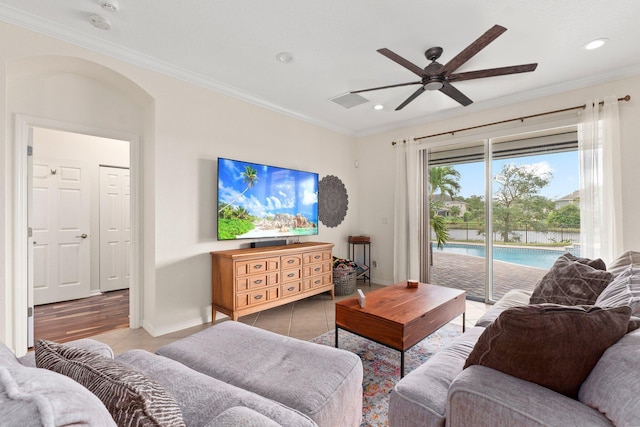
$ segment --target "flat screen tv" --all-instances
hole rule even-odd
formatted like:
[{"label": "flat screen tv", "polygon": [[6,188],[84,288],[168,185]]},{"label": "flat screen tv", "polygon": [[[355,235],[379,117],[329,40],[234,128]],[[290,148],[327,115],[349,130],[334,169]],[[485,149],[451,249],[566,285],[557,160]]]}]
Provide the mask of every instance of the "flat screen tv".
[{"label": "flat screen tv", "polygon": [[223,158],[218,158],[217,240],[273,238],[283,238],[295,236],[318,235],[318,174],[314,173]]}]

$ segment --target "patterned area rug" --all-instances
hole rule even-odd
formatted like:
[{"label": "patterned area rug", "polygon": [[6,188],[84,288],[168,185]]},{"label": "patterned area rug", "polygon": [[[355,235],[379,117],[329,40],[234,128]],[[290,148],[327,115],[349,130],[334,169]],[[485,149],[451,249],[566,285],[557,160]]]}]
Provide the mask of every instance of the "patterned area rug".
[{"label": "patterned area rug", "polygon": [[[364,372],[363,381],[363,419],[361,427],[388,426],[387,418],[389,395],[396,383],[400,378],[400,352],[343,330],[339,330],[339,348],[347,350],[359,355],[363,363]],[[405,353],[405,375],[422,364],[438,351],[451,343],[455,338],[461,334],[461,326],[447,324]],[[331,346],[335,346],[335,329],[310,340],[312,342]]]}]

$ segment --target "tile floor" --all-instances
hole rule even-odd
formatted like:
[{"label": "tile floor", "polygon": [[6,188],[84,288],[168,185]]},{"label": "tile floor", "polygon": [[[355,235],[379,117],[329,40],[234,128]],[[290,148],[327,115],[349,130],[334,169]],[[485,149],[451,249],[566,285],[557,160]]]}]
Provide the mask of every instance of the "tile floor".
[{"label": "tile floor", "polygon": [[[335,328],[335,301],[352,297],[353,295],[337,297],[332,301],[327,293],[316,296],[244,317],[240,317],[239,321],[248,324],[270,331],[304,340],[309,340],[315,337]],[[143,329],[120,329],[91,337],[111,346],[116,354],[135,348],[139,348],[154,352],[160,347],[174,341],[211,326],[211,322],[173,333],[153,338]],[[467,300],[466,327],[472,327],[478,319],[490,306],[480,302]],[[358,287],[366,293],[382,287],[382,285],[358,283]],[[462,320],[462,315],[450,322],[461,326]]]}]

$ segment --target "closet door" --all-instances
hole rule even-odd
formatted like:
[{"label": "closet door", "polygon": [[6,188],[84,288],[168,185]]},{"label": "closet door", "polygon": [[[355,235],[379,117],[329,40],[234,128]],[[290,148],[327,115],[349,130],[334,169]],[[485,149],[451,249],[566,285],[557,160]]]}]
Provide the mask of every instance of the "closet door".
[{"label": "closet door", "polygon": [[80,162],[71,160],[61,161],[35,157],[33,167],[33,187],[32,191],[33,209],[32,213],[33,245],[34,304],[37,305],[88,297],[90,293],[90,208],[88,167]]},{"label": "closet door", "polygon": [[130,178],[129,169],[104,166],[100,166],[100,291],[104,292],[128,288],[130,284],[130,260],[131,256],[130,227]]}]

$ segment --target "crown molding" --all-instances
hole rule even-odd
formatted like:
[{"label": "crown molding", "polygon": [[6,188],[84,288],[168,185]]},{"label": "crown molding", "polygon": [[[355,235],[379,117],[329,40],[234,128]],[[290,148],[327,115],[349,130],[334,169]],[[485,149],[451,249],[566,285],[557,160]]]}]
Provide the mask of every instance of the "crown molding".
[{"label": "crown molding", "polygon": [[321,121],[293,110],[288,109],[234,87],[204,76],[170,64],[134,50],[128,49],[97,37],[78,31],[50,20],[33,15],[4,4],[0,4],[0,21],[26,29],[109,57],[155,72],[243,101],[332,131],[354,137],[354,132],[327,122]]}]

